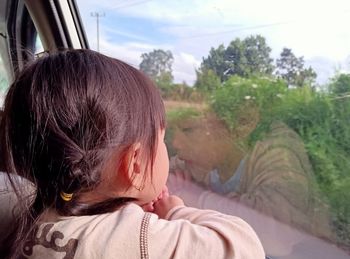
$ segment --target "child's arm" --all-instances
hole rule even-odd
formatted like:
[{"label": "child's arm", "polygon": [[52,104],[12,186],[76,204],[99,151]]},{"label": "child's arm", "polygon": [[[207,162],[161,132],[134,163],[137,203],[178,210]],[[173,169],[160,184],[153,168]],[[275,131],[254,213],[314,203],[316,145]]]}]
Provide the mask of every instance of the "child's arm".
[{"label": "child's arm", "polygon": [[149,225],[149,252],[151,258],[161,255],[165,258],[188,258],[189,255],[192,258],[265,258],[264,250],[257,236],[252,228],[245,222],[241,219],[237,217],[225,215],[215,211],[207,210],[201,210],[184,206],[182,200],[176,196],[169,196],[162,199],[156,203],[154,213],[167,220],[162,220],[155,217],[151,217]]}]

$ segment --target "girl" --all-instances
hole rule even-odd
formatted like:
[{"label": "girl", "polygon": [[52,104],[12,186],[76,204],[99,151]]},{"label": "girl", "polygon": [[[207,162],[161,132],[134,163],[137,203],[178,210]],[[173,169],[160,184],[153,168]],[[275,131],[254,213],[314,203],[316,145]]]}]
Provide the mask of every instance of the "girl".
[{"label": "girl", "polygon": [[[71,50],[53,54],[39,59],[22,71],[10,88],[5,101],[5,109],[1,124],[1,151],[5,168],[21,203],[16,227],[12,232],[7,253],[12,258],[186,258],[264,258],[264,252],[258,237],[248,224],[236,217],[221,214],[214,211],[205,211],[187,207],[179,197],[169,195],[165,186],[169,168],[167,150],[163,141],[165,128],[164,107],[159,94],[152,82],[139,71],[124,63],[89,50]],[[30,202],[23,197],[13,175],[18,175],[30,180],[36,186]]]}]

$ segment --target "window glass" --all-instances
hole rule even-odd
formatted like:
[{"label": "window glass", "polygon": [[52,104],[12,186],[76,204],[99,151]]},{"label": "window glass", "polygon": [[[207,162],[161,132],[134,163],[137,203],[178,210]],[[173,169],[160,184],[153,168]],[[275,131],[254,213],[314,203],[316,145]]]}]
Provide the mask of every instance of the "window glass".
[{"label": "window glass", "polygon": [[3,105],[4,100],[5,96],[6,93],[9,85],[7,73],[5,69],[3,61],[1,55],[0,57],[0,107],[4,106]]},{"label": "window glass", "polygon": [[38,54],[44,51],[44,49],[42,43],[38,34],[36,34],[35,47],[35,54]]},{"label": "window glass", "polygon": [[[8,77],[6,69],[1,56],[0,57],[0,107],[3,107],[4,101],[9,85]],[[44,51],[41,41],[38,35],[36,37],[35,50],[35,54],[38,54]]]},{"label": "window glass", "polygon": [[[91,48],[124,61],[139,68],[152,78],[160,90],[165,101],[168,126],[166,139],[171,163],[169,186],[171,190],[182,195],[189,205],[205,208],[211,208],[242,217],[253,226],[261,239],[267,254],[273,258],[350,258],[350,252],[350,72],[350,15],[350,2],[345,0],[307,1],[246,0],[230,1],[95,1],[77,0]],[[192,193],[183,189],[191,189]]]}]

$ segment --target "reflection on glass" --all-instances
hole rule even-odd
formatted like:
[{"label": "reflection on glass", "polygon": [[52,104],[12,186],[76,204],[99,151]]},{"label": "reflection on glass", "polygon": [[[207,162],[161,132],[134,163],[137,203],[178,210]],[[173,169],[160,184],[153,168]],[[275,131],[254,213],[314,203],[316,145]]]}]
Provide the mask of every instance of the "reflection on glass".
[{"label": "reflection on glass", "polygon": [[283,122],[273,122],[268,133],[263,140],[257,142],[250,151],[244,152],[239,148],[221,121],[211,114],[207,114],[194,118],[189,118],[175,127],[172,140],[173,147],[177,150],[177,156],[172,159],[172,171],[180,170],[189,175],[197,182],[213,191],[231,198],[261,212],[319,237],[333,239],[330,223],[330,217],[327,205],[320,198],[315,185],[315,177],[303,143],[299,136]]},{"label": "reflection on glass", "polygon": [[[323,1],[310,0],[278,1],[248,1],[244,0],[230,1],[142,1],[125,4],[114,1],[79,1],[81,14],[91,46],[94,50],[98,41],[102,53],[117,57],[139,68],[154,80],[165,100],[168,121],[167,140],[173,173],[169,179],[169,186],[178,189],[190,189],[183,193],[188,204],[212,208],[244,218],[256,229],[265,247],[267,254],[277,258],[350,258],[350,123],[350,75],[349,56],[350,32],[348,28],[350,2],[341,0]],[[98,23],[91,13],[96,11],[107,14]],[[100,33],[96,34],[97,25]]]},{"label": "reflection on glass", "polygon": [[[182,109],[169,114],[169,125],[167,140],[171,153],[171,172],[176,175],[181,172],[188,180],[231,200],[233,202],[219,202],[207,197],[206,205],[212,208],[238,215],[239,211],[234,203],[238,203],[277,220],[273,225],[274,232],[269,233],[267,219],[262,220],[266,228],[262,231],[253,223],[261,220],[259,214],[250,213],[243,218],[253,225],[258,233],[265,237],[262,241],[264,246],[269,238],[275,244],[282,239],[279,234],[297,241],[300,234],[284,232],[277,222],[281,222],[303,233],[317,237],[328,242],[337,243],[341,238],[341,234],[332,221],[334,212],[329,204],[321,193],[315,175],[302,139],[294,130],[281,121],[275,121],[271,122],[261,140],[257,141],[250,147],[244,147],[244,139],[256,131],[257,124],[251,111],[244,110],[252,115],[246,125],[242,124],[236,129],[229,130],[223,121],[218,118],[212,111],[200,111],[193,109]],[[280,245],[277,255],[285,253],[293,248],[285,249]],[[172,190],[174,180],[170,177],[169,185]],[[267,245],[271,255],[274,249]],[[337,256],[338,251],[329,255]],[[322,243],[315,246],[326,246]],[[347,256],[340,251],[341,256]],[[195,194],[201,196],[200,191]],[[197,207],[200,202],[198,197]]]}]

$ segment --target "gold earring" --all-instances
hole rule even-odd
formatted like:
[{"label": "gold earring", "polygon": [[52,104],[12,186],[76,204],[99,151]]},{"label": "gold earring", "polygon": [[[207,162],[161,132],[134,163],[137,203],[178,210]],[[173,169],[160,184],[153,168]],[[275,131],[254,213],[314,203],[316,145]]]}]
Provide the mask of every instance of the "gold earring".
[{"label": "gold earring", "polygon": [[62,191],[60,193],[60,197],[63,198],[61,199],[67,202],[71,200],[73,196],[73,193],[66,193]]},{"label": "gold earring", "polygon": [[141,191],[144,189],[145,185],[144,183],[139,187],[138,187],[134,185],[133,186],[136,190]]}]

